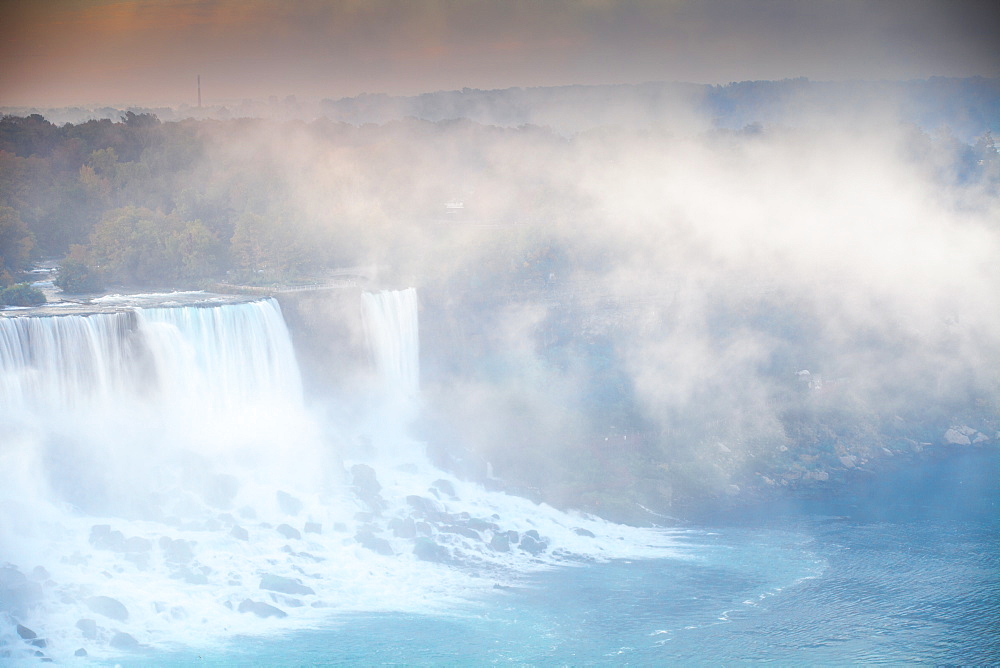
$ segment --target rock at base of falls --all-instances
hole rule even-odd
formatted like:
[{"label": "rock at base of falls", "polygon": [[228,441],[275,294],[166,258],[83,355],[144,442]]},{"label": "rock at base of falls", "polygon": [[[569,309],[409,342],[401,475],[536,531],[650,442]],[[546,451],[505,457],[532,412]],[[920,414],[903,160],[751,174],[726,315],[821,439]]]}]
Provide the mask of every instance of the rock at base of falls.
[{"label": "rock at base of falls", "polygon": [[97,625],[95,620],[87,618],[83,618],[78,620],[75,626],[80,630],[85,639],[93,640],[97,638]]},{"label": "rock at base of falls", "polygon": [[173,540],[166,536],[159,538],[159,546],[163,551],[165,560],[174,564],[184,564],[190,561],[194,558],[193,543],[189,541],[181,539]]},{"label": "rock at base of falls", "polygon": [[387,556],[391,556],[395,553],[388,541],[375,535],[372,531],[362,530],[355,535],[355,540],[364,547],[379,554]]},{"label": "rock at base of falls", "polygon": [[0,570],[0,611],[7,612],[15,616],[23,614],[42,599],[42,590],[40,585],[31,581],[14,566],[2,566]]},{"label": "rock at base of falls", "polygon": [[140,643],[130,634],[123,632],[116,632],[109,641],[109,645],[115,649],[126,650],[135,650],[140,648]]},{"label": "rock at base of falls", "polygon": [[299,514],[303,507],[303,502],[297,498],[283,491],[276,491],[276,499],[279,507],[284,514],[293,516]]},{"label": "rock at base of falls", "polygon": [[261,582],[259,588],[263,590],[267,590],[286,594],[301,595],[312,595],[316,592],[309,587],[304,585],[300,581],[290,578],[267,573],[262,576]]},{"label": "rock at base of falls", "polygon": [[289,539],[301,539],[301,533],[296,529],[287,524],[280,524],[276,529],[276,531],[286,538]]},{"label": "rock at base of falls", "polygon": [[529,532],[522,536],[519,546],[519,549],[523,550],[535,556],[545,551],[548,547],[547,543],[533,536]]},{"label": "rock at base of falls", "polygon": [[353,490],[356,496],[367,504],[373,512],[379,513],[386,508],[386,501],[380,496],[381,486],[377,479],[375,469],[365,464],[355,464],[351,469]]},{"label": "rock at base of falls", "polygon": [[238,612],[243,613],[252,613],[262,618],[273,617],[282,618],[287,617],[287,613],[276,607],[262,602],[253,601],[249,599],[244,599],[238,607]]},{"label": "rock at base of falls", "polygon": [[433,539],[420,537],[415,540],[413,553],[420,560],[442,563],[446,562],[450,560],[450,553],[446,547],[438,544]]},{"label": "rock at base of falls", "polygon": [[493,536],[490,542],[490,547],[494,550],[500,552],[510,552],[510,541],[508,535],[505,533],[501,533]]},{"label": "rock at base of falls", "polygon": [[93,612],[118,621],[127,621],[129,614],[127,608],[119,600],[105,596],[96,596],[87,599],[85,603]]},{"label": "rock at base of falls", "polygon": [[389,528],[393,531],[393,535],[398,538],[409,539],[415,538],[417,534],[416,524],[413,518],[394,518],[388,523]]},{"label": "rock at base of falls", "polygon": [[458,497],[454,488],[454,487],[450,481],[443,479],[438,479],[432,483],[432,487],[438,490],[452,499],[457,499]]}]

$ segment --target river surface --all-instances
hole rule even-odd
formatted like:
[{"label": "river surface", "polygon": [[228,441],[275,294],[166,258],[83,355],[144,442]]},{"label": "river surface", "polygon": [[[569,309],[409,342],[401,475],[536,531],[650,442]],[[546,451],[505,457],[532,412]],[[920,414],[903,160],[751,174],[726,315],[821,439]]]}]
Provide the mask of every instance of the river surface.
[{"label": "river surface", "polygon": [[995,452],[961,453],[881,478],[855,481],[832,498],[749,508],[739,517],[714,515],[715,527],[693,526],[681,537],[682,555],[664,559],[623,559],[543,571],[444,614],[372,613],[333,618],[325,627],[276,636],[239,638],[207,651],[166,652],[120,662],[124,665],[581,665],[729,665],[751,662],[775,662],[788,665],[896,664],[995,664],[1000,662],[1000,542],[997,477],[1000,457]]}]

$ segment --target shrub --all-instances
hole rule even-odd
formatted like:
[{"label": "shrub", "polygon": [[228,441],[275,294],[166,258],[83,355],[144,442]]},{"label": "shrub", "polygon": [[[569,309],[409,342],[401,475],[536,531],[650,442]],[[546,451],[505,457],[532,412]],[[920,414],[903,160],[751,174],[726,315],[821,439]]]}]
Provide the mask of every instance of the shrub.
[{"label": "shrub", "polygon": [[74,259],[65,259],[60,266],[54,284],[64,292],[72,294],[91,293],[103,291],[103,285],[99,275],[82,261]]},{"label": "shrub", "polygon": [[20,283],[3,289],[0,293],[0,305],[15,306],[33,306],[45,303],[46,299],[42,292],[26,283]]}]

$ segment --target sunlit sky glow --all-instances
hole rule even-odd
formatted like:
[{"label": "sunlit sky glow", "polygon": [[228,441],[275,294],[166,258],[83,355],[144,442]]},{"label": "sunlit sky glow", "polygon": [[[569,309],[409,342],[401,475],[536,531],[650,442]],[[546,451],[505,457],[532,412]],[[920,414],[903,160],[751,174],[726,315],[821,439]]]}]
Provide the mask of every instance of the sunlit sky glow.
[{"label": "sunlit sky glow", "polygon": [[1000,32],[994,3],[945,0],[349,0],[7,0],[0,11],[0,105],[55,106],[97,104],[177,105],[197,103],[196,76],[201,75],[205,104],[265,97],[336,98],[364,93],[410,94],[444,89],[663,81],[711,83],[804,76],[816,80],[924,78],[930,76],[999,76],[996,37]]}]

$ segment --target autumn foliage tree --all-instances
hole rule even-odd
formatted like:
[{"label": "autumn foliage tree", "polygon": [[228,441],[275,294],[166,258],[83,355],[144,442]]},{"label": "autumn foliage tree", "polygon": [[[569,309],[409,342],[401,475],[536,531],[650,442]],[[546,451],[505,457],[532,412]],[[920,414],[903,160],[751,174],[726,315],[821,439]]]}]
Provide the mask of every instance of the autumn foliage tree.
[{"label": "autumn foliage tree", "polygon": [[28,228],[21,219],[16,210],[8,206],[0,206],[0,287],[12,284],[16,277],[27,268],[31,252],[34,246],[34,240]]},{"label": "autumn foliage tree", "polygon": [[213,273],[218,252],[218,241],[200,221],[190,221],[145,208],[129,206],[109,211],[91,234],[89,250],[94,262],[109,280],[137,285],[154,285],[173,281],[205,278]]}]

